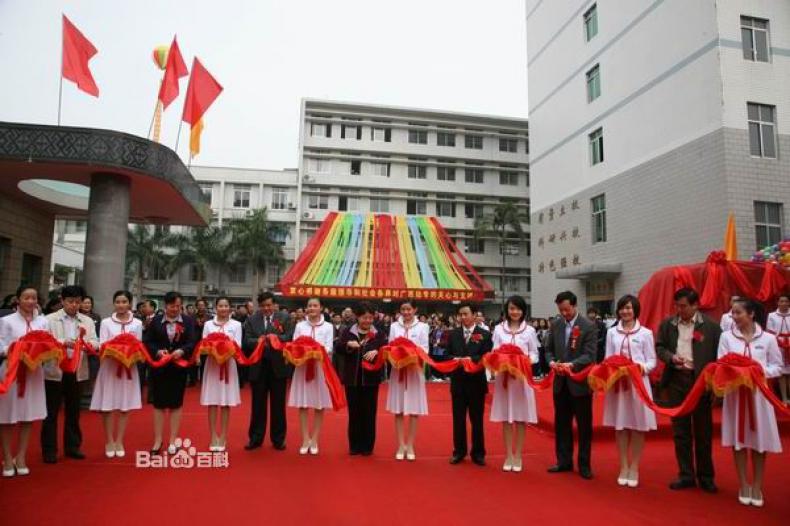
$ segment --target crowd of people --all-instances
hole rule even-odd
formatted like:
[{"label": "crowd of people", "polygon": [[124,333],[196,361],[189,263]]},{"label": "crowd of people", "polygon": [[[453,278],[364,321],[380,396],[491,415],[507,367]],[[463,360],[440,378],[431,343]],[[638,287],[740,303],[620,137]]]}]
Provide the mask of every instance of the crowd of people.
[{"label": "crowd of people", "polygon": [[[475,464],[485,466],[485,396],[493,388],[489,420],[503,425],[505,472],[522,472],[526,425],[538,422],[534,383],[524,376],[473,368],[488,354],[515,350],[529,358],[535,380],[552,372],[556,461],[549,473],[577,471],[583,479],[592,479],[592,389],[573,374],[615,355],[638,365],[647,394],[666,390],[670,407],[683,403],[705,366],[731,353],[747,356],[761,367],[766,378],[778,378],[782,400],[787,405],[790,374],[790,295],[780,296],[777,310],[766,318],[762,304],[737,296],[719,324],[700,312],[698,292],[685,287],[674,294],[676,313],[664,320],[655,333],[640,324],[639,298],[627,294],[616,303],[616,320],[602,320],[595,309],[580,314],[575,294],[567,291],[556,295],[557,316],[550,319],[528,319],[525,299],[514,295],[505,302],[500,319],[488,320],[470,303],[455,304],[454,315],[427,314],[412,300],[401,301],[394,312],[385,312],[367,301],[334,312],[314,296],[292,312],[279,306],[273,293],[263,291],[254,302],[234,305],[225,296],[186,305],[178,292],[167,293],[161,306],[148,299],[133,306],[131,293],[122,290],[113,294],[113,313],[101,320],[93,311],[93,301],[80,286],[64,286],[58,298],[42,308],[36,288],[22,286],[0,314],[0,356],[6,357],[11,344],[35,330],[49,331],[71,357],[78,339],[95,349],[125,333],[143,344],[151,359],[172,358],[164,367],[126,366],[111,355],[85,355],[75,372],[65,372],[53,361],[18,378],[0,398],[0,430],[4,477],[29,474],[26,455],[33,420],[42,420],[41,449],[45,463],[58,462],[58,414],[64,406],[63,454],[81,460],[80,400],[85,392],[90,396],[90,410],[102,414],[106,458],[125,457],[124,436],[130,413],[142,407],[143,391],[153,406],[152,454],[175,453],[186,388],[200,383],[200,403],[207,407],[211,451],[226,451],[231,408],[241,404],[240,389],[248,383],[252,394],[246,450],[260,449],[267,434],[274,449],[286,449],[286,407],[297,408],[301,433],[300,455],[318,455],[324,411],[337,404],[332,379],[337,378],[348,408],[348,443],[350,455],[371,456],[375,447],[379,385],[388,382],[386,410],[394,416],[397,439],[396,460],[416,461],[418,422],[429,414],[426,381],[450,381],[453,423],[451,464],[461,463],[468,455]],[[756,389],[747,396],[737,391],[724,395],[721,445],[733,448],[741,504],[762,507],[766,452],[782,452],[775,410]],[[647,433],[657,428],[656,413],[639,398],[635,389],[619,388],[605,392],[603,424],[615,430],[620,466],[617,484],[633,488],[639,485],[640,461]],[[716,493],[712,455],[712,397],[704,396],[691,413],[671,419],[679,477],[669,485],[674,490],[697,487]],[[266,346],[260,360],[245,365],[204,355],[201,365],[177,366],[176,361],[192,359],[198,342],[216,332],[235,342],[247,358],[261,345]],[[380,354],[390,342],[407,340],[427,354],[434,365],[451,360],[459,366],[445,374],[417,359],[400,369],[380,367]],[[319,368],[309,360],[297,362],[277,351],[278,343],[305,339],[316,344],[331,363]],[[652,385],[649,375],[662,361],[665,367],[658,385]],[[11,450],[14,429],[20,434],[16,451]],[[573,420],[577,427],[576,459],[574,463]],[[751,411],[750,425],[743,426],[744,410]],[[8,359],[0,367],[0,379],[5,377]]]}]

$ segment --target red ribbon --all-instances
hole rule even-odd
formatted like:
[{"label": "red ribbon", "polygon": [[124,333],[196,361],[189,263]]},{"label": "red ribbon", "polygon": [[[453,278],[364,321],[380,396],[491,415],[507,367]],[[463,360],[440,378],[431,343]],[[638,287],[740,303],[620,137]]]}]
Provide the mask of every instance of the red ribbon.
[{"label": "red ribbon", "polygon": [[27,368],[23,367],[18,370],[17,375],[17,398],[23,398],[25,393],[26,387]]},{"label": "red ribbon", "polygon": [[123,375],[124,370],[125,371],[127,379],[130,380],[132,379],[131,368],[127,367],[125,367],[122,363],[118,362],[117,365],[116,373],[116,377],[120,379]]},{"label": "red ribbon", "polygon": [[43,330],[31,330],[10,345],[8,351],[6,374],[0,384],[0,395],[5,394],[13,383],[17,382],[17,394],[19,398],[24,396],[26,388],[27,370],[35,370],[44,362],[54,359],[60,362],[65,354],[65,349],[62,343],[58,341],[49,333]]},{"label": "red ribbon", "polygon": [[219,367],[219,377],[220,381],[224,381],[225,385],[229,383],[229,368],[228,361],[224,361]]}]

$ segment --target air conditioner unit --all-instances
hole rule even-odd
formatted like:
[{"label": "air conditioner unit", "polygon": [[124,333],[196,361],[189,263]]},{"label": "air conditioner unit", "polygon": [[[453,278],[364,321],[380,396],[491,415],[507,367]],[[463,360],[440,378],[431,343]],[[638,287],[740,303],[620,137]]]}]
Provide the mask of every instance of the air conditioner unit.
[{"label": "air conditioner unit", "polygon": [[296,205],[293,203],[288,203],[287,207],[291,210],[295,210],[296,209]]},{"label": "air conditioner unit", "polygon": [[314,218],[314,214],[310,212],[305,212],[302,214],[302,218],[305,219],[312,219]]},{"label": "air conditioner unit", "polygon": [[303,182],[309,182],[313,180],[313,178],[309,175],[304,175],[303,178]]}]

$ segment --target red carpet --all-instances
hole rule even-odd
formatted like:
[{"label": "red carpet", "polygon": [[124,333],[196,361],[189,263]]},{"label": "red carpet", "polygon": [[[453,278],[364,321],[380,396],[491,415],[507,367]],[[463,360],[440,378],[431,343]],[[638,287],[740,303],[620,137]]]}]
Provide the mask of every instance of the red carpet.
[{"label": "red carpet", "polygon": [[[594,481],[585,481],[575,474],[548,475],[545,468],[553,463],[553,437],[545,421],[527,431],[524,473],[502,473],[502,442],[500,426],[487,424],[488,467],[480,468],[467,461],[457,467],[447,464],[451,448],[451,422],[448,384],[429,385],[431,415],[421,421],[417,442],[417,462],[395,462],[393,417],[380,410],[376,454],[369,458],[348,456],[345,437],[346,413],[327,414],[319,457],[298,455],[299,435],[297,414],[289,411],[288,450],[275,452],[268,443],[260,450],[244,452],[250,393],[245,390],[244,405],[231,413],[229,469],[135,469],[133,451],[151,446],[151,413],[147,408],[132,415],[126,442],[127,457],[121,460],[104,458],[100,416],[83,412],[84,449],[89,458],[80,462],[62,458],[56,466],[41,464],[37,425],[28,457],[32,475],[0,480],[0,523],[9,525],[57,523],[92,524],[276,524],[504,524],[542,521],[596,524],[787,524],[790,517],[790,463],[787,421],[782,426],[785,454],[768,456],[764,509],[741,506],[736,500],[737,484],[731,453],[721,448],[717,435],[714,456],[720,493],[711,496],[698,490],[670,491],[666,486],[676,473],[671,437],[662,429],[648,436],[638,489],[620,488],[615,481],[618,472],[616,448],[609,433],[598,433],[593,445]],[[206,410],[198,405],[199,388],[189,389],[181,435],[190,438],[200,451],[207,450]],[[552,417],[550,394],[539,394],[539,410],[543,419]],[[387,388],[381,388],[380,400],[382,407]],[[397,502],[386,495],[397,495]]]}]

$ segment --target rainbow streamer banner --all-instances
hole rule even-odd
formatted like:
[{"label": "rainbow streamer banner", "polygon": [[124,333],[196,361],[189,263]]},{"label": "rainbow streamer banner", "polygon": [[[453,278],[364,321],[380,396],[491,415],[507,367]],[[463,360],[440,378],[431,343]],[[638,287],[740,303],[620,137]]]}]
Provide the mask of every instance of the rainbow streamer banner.
[{"label": "rainbow streamer banner", "polygon": [[368,214],[331,212],[277,286],[286,297],[307,297],[367,299],[399,299],[410,298],[429,301],[479,301],[493,296],[493,288],[484,281],[460,251],[436,218],[421,216],[393,216],[386,214]]}]

